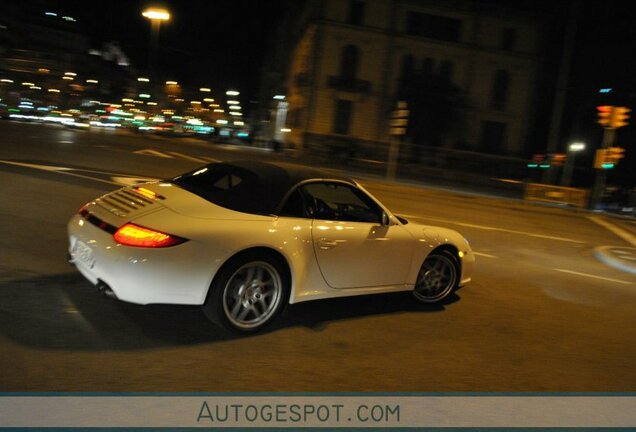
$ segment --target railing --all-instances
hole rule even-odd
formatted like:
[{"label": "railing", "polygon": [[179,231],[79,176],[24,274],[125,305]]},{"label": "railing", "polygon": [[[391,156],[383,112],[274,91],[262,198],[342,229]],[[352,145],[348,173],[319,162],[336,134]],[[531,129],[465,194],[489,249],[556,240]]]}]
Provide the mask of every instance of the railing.
[{"label": "railing", "polygon": [[580,208],[586,208],[588,201],[588,191],[584,189],[573,188],[534,183],[527,183],[526,185],[524,198],[528,201],[535,201],[552,203],[572,206]]}]

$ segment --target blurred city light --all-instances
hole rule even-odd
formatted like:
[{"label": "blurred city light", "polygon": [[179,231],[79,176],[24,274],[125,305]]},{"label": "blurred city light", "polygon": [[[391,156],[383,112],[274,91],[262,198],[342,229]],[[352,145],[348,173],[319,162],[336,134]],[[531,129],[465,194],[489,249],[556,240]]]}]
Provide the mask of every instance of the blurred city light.
[{"label": "blurred city light", "polygon": [[241,93],[235,90],[228,90],[227,92],[226,90],[226,95],[231,96],[237,96]]},{"label": "blurred city light", "polygon": [[224,113],[224,110],[222,109],[214,109],[213,112],[220,113]]},{"label": "blurred city light", "polygon": [[206,102],[211,103],[209,102],[214,102],[214,99],[212,98],[204,98],[203,101]]},{"label": "blurred city light", "polygon": [[44,68],[39,68],[38,71],[40,73],[46,74],[50,72],[50,69]]},{"label": "blurred city light", "polygon": [[601,88],[600,90],[599,88],[599,93],[608,93],[612,92],[613,89],[611,88]]},{"label": "blurred city light", "polygon": [[140,99],[141,98],[145,98],[147,99],[151,97],[151,95],[150,94],[143,93],[139,94]]},{"label": "blurred city light", "polygon": [[580,142],[576,142],[569,145],[569,150],[575,152],[584,150],[586,146],[585,145],[585,144]]},{"label": "blurred city light", "polygon": [[176,81],[166,81],[166,83],[164,84],[169,85],[174,85],[174,86],[178,85],[178,82]]},{"label": "blurred city light", "polygon": [[64,75],[66,76],[70,76],[75,77],[77,74],[73,72],[65,72]]},{"label": "blurred city light", "polygon": [[239,112],[230,111],[229,114],[235,116],[242,116],[243,114]]},{"label": "blurred city light", "polygon": [[281,128],[281,130],[280,131],[284,133],[288,133],[292,131],[291,130],[290,128]]},{"label": "blurred city light", "polygon": [[164,9],[157,9],[151,8],[142,12],[142,16],[151,20],[168,20],[170,19],[170,15],[168,11]]},{"label": "blurred city light", "polygon": [[60,90],[52,88],[47,90],[49,91],[47,92],[56,93],[60,93]]},{"label": "blurred city light", "polygon": [[48,16],[52,16],[57,17],[57,13],[53,12],[47,12],[49,11],[45,12],[45,15]]},{"label": "blurred city light", "polygon": [[10,79],[2,78],[4,79],[0,79],[0,82],[7,83],[14,83],[14,81]]},{"label": "blurred city light", "polygon": [[236,105],[240,104],[240,102],[235,100],[229,100],[228,99],[227,104],[232,105]]},{"label": "blurred city light", "polygon": [[283,95],[276,95],[272,98],[276,100],[283,100],[287,97]]},{"label": "blurred city light", "polygon": [[148,78],[143,77],[139,77],[138,76],[137,81],[142,82],[148,82],[151,80]]},{"label": "blurred city light", "polygon": [[22,82],[22,85],[25,86],[33,86],[36,84],[29,82]]},{"label": "blurred city light", "polygon": [[218,124],[227,124],[228,122],[228,121],[223,119],[219,119],[215,122]]},{"label": "blurred city light", "polygon": [[199,89],[201,92],[211,92],[211,89],[210,88],[203,87]]}]

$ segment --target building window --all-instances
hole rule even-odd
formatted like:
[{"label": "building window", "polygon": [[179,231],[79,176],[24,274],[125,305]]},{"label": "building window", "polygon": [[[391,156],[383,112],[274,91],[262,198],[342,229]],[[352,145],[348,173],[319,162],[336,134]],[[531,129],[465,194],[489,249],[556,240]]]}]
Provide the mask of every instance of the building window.
[{"label": "building window", "polygon": [[516,30],[513,28],[506,28],[501,31],[500,48],[503,50],[511,51],[515,49],[516,41]]},{"label": "building window", "polygon": [[492,90],[492,97],[491,104],[493,108],[498,109],[503,109],[507,103],[509,91],[510,83],[510,73],[506,70],[500,69],[495,73]]},{"label": "building window", "polygon": [[424,37],[452,42],[458,42],[461,28],[461,20],[442,16],[410,11],[407,13],[406,28],[406,34],[413,36]]},{"label": "building window", "polygon": [[410,54],[403,57],[402,64],[401,77],[403,78],[407,77],[415,72],[415,60],[413,55]]},{"label": "building window", "polygon": [[347,21],[348,24],[357,25],[363,25],[364,18],[365,2],[361,0],[350,0]]},{"label": "building window", "polygon": [[453,72],[454,66],[453,62],[449,60],[446,60],[441,62],[440,67],[440,76],[449,81],[452,81],[453,77]]},{"label": "building window", "polygon": [[423,60],[422,65],[422,72],[426,75],[432,75],[434,72],[434,61],[432,58],[428,57]]},{"label": "building window", "polygon": [[355,79],[357,75],[358,64],[359,60],[359,51],[357,47],[353,45],[348,45],[343,48],[341,52],[340,73],[341,78]]},{"label": "building window", "polygon": [[340,99],[336,101],[336,107],[334,115],[333,132],[336,134],[348,135],[350,131],[350,127],[353,105],[352,101]]},{"label": "building window", "polygon": [[499,154],[504,153],[505,137],[507,125],[505,123],[493,121],[482,121],[482,127],[480,143],[480,149],[486,153]]}]

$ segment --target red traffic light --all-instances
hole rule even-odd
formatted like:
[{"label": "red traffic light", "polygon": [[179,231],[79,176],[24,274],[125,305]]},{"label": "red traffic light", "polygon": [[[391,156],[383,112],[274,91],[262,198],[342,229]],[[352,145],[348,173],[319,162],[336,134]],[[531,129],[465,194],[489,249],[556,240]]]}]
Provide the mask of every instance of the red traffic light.
[{"label": "red traffic light", "polygon": [[599,124],[605,127],[610,127],[611,125],[613,109],[615,107],[606,105],[604,106],[597,106],[598,124]]}]

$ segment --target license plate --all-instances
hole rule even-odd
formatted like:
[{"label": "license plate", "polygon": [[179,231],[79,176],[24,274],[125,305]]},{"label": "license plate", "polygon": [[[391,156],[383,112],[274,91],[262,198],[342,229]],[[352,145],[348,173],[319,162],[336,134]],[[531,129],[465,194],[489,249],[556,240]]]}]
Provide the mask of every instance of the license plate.
[{"label": "license plate", "polygon": [[72,248],[71,253],[72,256],[75,261],[80,261],[85,265],[92,269],[95,265],[95,261],[92,249],[83,242],[79,240],[76,240]]}]

